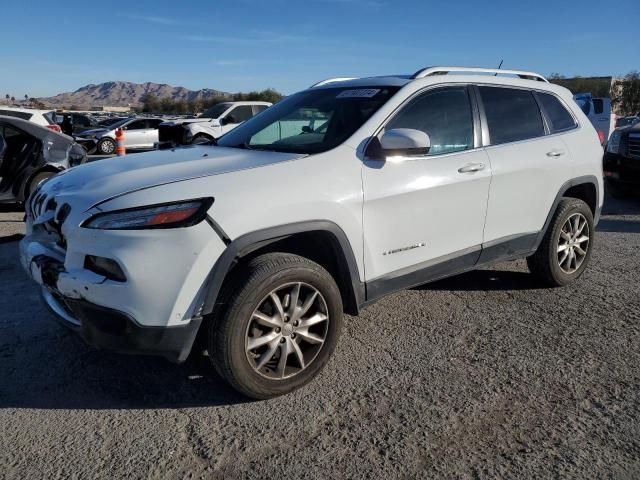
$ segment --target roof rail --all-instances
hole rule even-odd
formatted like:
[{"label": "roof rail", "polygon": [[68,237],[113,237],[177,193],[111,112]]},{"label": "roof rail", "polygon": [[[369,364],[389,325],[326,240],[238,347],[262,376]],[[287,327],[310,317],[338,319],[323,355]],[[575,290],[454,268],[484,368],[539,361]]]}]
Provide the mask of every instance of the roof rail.
[{"label": "roof rail", "polygon": [[499,75],[514,75],[524,79],[547,82],[549,81],[542,75],[532,72],[513,70],[493,69],[469,67],[427,67],[416,72],[412,77],[412,79],[424,78],[424,77],[436,75],[444,75],[455,72],[467,73],[465,72],[491,74],[496,76]]},{"label": "roof rail", "polygon": [[310,88],[312,88],[325,85],[331,83],[343,81],[353,80],[357,78],[358,77],[336,77],[334,78],[329,78],[312,85]]}]

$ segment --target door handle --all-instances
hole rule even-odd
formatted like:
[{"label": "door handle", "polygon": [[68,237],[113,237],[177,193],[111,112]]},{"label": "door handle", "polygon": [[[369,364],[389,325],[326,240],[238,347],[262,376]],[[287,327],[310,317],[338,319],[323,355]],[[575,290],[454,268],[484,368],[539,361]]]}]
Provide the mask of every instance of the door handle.
[{"label": "door handle", "polygon": [[566,153],[562,150],[554,150],[552,151],[546,153],[548,154],[546,154],[548,157],[557,158],[565,154]]},{"label": "door handle", "polygon": [[472,173],[480,171],[484,169],[485,165],[482,163],[472,163],[464,166],[458,169],[459,174],[460,173]]}]

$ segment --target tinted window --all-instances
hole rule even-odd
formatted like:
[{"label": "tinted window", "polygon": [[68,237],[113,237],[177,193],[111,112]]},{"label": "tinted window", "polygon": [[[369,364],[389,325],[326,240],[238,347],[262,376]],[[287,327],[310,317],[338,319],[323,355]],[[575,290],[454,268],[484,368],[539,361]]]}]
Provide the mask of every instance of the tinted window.
[{"label": "tinted window", "polygon": [[126,126],[127,130],[134,130],[145,129],[147,128],[146,124],[147,124],[146,120],[138,120],[131,123]]},{"label": "tinted window", "polygon": [[604,101],[601,99],[593,99],[594,113],[594,114],[599,115],[603,113],[604,111]]},{"label": "tinted window", "polygon": [[525,90],[494,87],[479,87],[487,119],[492,144],[499,144],[529,139],[545,135],[541,114],[532,92]]},{"label": "tinted window", "polygon": [[253,116],[252,106],[248,105],[243,106],[239,106],[235,108],[225,117],[229,118],[230,116],[233,117],[233,121],[229,123],[241,123],[247,120]]},{"label": "tinted window", "polygon": [[414,100],[399,113],[384,129],[388,130],[398,128],[407,128],[420,130],[428,134],[431,142],[430,155],[461,151],[473,148],[473,122],[470,102],[466,88],[446,88],[426,93]]},{"label": "tinted window", "polygon": [[255,114],[257,114],[267,109],[269,107],[266,105],[254,105],[253,107]]},{"label": "tinted window", "polygon": [[537,92],[537,96],[551,122],[551,130],[554,132],[564,131],[572,128],[576,126],[575,122],[572,116],[562,104],[554,95],[545,93]]},{"label": "tinted window", "polygon": [[151,120],[147,120],[147,128],[153,129],[157,129],[160,123],[162,123],[166,120],[160,119],[149,119]]}]

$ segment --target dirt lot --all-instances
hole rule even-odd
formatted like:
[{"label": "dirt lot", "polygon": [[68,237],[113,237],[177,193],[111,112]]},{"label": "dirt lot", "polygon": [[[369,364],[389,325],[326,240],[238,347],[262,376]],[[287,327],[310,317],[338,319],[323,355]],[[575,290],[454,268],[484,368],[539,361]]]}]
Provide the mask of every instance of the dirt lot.
[{"label": "dirt lot", "polygon": [[94,351],[53,321],[39,300],[38,290],[19,269],[16,240],[23,228],[20,213],[0,211],[0,478],[355,478],[438,477],[481,478],[640,478],[640,200],[607,201],[590,269],[576,285],[561,289],[541,289],[530,277],[523,262],[511,263],[392,295],[364,311],[359,318],[348,318],[340,346],[325,372],[304,390],[272,401],[250,402],[234,393],[209,371],[205,358],[194,358],[180,367],[160,359],[123,356]]}]

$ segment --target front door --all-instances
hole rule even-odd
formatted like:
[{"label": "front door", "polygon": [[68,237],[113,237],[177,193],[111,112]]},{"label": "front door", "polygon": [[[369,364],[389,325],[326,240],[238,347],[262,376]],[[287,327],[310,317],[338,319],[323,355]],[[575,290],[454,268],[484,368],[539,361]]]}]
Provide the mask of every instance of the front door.
[{"label": "front door", "polygon": [[427,156],[391,157],[381,160],[366,160],[363,168],[365,272],[367,282],[391,280],[398,289],[418,282],[420,272],[427,273],[444,264],[456,270],[472,266],[478,258],[482,244],[491,174],[490,164],[486,153],[479,145],[478,124],[467,85],[431,89],[409,101],[385,126],[385,130],[397,128],[410,128],[427,132],[431,141],[431,148]]}]

